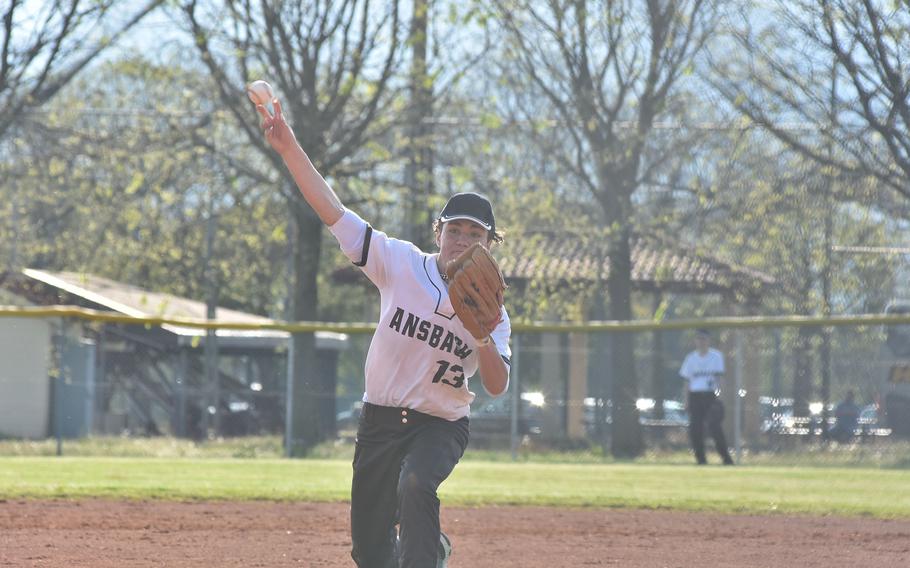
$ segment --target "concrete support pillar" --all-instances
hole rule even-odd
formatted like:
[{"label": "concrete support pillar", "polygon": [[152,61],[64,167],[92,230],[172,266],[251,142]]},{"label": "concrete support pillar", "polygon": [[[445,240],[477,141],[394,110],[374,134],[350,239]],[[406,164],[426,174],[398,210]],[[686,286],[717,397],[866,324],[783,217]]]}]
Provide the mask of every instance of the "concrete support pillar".
[{"label": "concrete support pillar", "polygon": [[566,395],[566,378],[563,373],[561,335],[556,333],[542,333],[541,338],[541,388],[546,399],[546,404],[543,411],[541,428],[544,436],[548,438],[560,438],[566,435],[565,409]]},{"label": "concrete support pillar", "polygon": [[569,340],[568,365],[569,369],[567,391],[566,419],[567,437],[577,439],[584,438],[586,434],[585,430],[583,401],[587,394],[588,358],[588,341],[586,335],[581,333],[570,333]]}]

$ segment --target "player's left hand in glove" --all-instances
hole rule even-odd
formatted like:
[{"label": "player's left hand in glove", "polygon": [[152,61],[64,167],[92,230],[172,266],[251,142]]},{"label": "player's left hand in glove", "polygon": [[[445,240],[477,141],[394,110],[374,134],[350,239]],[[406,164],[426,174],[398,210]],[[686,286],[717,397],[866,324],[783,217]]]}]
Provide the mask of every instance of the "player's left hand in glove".
[{"label": "player's left hand in glove", "polygon": [[497,263],[488,250],[479,243],[475,243],[446,266],[446,273],[449,284],[449,294],[455,313],[472,336],[479,341],[485,341],[502,318],[503,293],[506,287],[505,281]]}]

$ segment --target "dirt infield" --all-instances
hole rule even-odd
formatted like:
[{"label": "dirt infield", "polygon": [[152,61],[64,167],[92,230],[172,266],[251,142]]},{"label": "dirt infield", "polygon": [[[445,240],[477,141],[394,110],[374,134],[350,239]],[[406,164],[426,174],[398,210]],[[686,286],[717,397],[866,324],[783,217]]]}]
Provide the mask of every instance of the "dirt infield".
[{"label": "dirt infield", "polygon": [[[657,511],[493,507],[489,508],[449,508],[443,509],[443,525],[455,545],[451,568],[616,566],[645,568],[730,566],[739,567],[910,567],[910,520],[888,521],[856,518],[726,515]],[[0,566],[123,567],[276,567],[283,566],[350,567],[347,504],[199,502],[39,501],[0,501]]]}]

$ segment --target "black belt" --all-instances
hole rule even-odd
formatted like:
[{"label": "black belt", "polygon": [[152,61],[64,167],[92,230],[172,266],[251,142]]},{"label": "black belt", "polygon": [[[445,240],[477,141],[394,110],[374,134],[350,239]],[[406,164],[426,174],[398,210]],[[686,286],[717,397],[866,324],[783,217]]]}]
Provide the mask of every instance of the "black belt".
[{"label": "black belt", "polygon": [[362,411],[362,415],[365,420],[371,423],[378,423],[390,425],[419,425],[434,420],[444,420],[440,418],[411,409],[402,407],[390,407],[377,405],[365,402]]}]

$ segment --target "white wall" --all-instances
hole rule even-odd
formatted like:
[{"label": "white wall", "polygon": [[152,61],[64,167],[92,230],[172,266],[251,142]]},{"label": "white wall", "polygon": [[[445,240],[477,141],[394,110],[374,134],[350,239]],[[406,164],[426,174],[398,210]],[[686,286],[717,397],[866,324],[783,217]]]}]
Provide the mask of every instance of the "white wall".
[{"label": "white wall", "polygon": [[10,437],[43,438],[47,436],[50,388],[48,379],[51,344],[51,326],[44,319],[1,317],[0,322],[0,436]]}]

